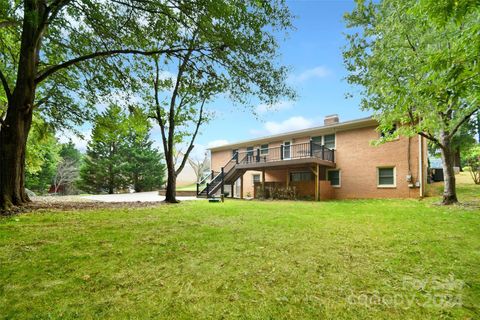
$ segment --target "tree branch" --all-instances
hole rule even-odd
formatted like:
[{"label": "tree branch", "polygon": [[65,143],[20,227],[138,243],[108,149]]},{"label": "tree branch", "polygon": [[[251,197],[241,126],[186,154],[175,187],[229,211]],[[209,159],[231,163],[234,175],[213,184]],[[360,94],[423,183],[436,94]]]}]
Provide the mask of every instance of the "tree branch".
[{"label": "tree branch", "polygon": [[6,94],[7,99],[8,103],[10,103],[12,98],[12,94],[9,87],[8,82],[6,78],[0,69],[0,79],[2,83],[3,88]]},{"label": "tree branch", "polygon": [[3,21],[0,21],[0,29],[3,28],[15,26],[19,26],[21,25],[21,21],[7,20]]},{"label": "tree branch", "polygon": [[450,137],[454,137],[453,136],[458,130],[461,126],[463,124],[476,112],[479,110],[480,110],[480,107],[476,107],[471,112],[464,116],[460,122],[456,124],[452,131],[449,134]]},{"label": "tree branch", "polygon": [[158,58],[155,58],[154,60],[156,71],[154,82],[155,107],[156,115],[157,122],[159,123],[164,149],[165,154],[169,154],[169,150],[167,141],[165,133],[165,125],[162,118],[161,112],[161,108],[159,98],[159,74],[160,70],[158,60]]},{"label": "tree branch", "polygon": [[206,98],[204,98],[201,105],[199,113],[199,117],[196,123],[196,127],[191,139],[190,142],[189,146],[184,154],[181,165],[180,165],[176,171],[176,175],[178,175],[183,169],[187,161],[188,157],[190,153],[193,149],[194,147],[194,142],[198,133],[200,126],[203,121],[203,111],[204,105],[206,101]]},{"label": "tree branch", "polygon": [[430,134],[422,132],[418,132],[419,135],[433,142],[439,147],[443,149],[444,148],[442,144],[441,144],[439,140]]},{"label": "tree branch", "polygon": [[183,51],[188,50],[181,48],[177,48],[173,49],[167,49],[161,50],[145,51],[134,49],[125,49],[113,50],[101,51],[93,53],[66,61],[60,64],[52,66],[40,72],[35,79],[35,83],[37,84],[43,81],[48,77],[58,71],[85,61],[103,57],[107,57],[122,54],[129,54],[149,56],[157,54],[172,54]]}]

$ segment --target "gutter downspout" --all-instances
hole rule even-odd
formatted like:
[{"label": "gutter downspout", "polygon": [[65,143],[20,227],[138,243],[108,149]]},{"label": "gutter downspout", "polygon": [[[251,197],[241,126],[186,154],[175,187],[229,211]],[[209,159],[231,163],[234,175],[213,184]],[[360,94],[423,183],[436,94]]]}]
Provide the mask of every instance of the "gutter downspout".
[{"label": "gutter downspout", "polygon": [[423,137],[419,135],[418,138],[419,136],[419,169],[418,174],[420,186],[419,190],[419,194],[420,198],[423,198],[424,197],[423,168]]}]

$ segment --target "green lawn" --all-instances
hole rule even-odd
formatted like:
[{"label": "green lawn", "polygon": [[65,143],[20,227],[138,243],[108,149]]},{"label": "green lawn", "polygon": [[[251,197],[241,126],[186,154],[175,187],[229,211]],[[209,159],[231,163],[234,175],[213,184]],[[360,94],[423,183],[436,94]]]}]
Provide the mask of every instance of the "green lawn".
[{"label": "green lawn", "polygon": [[[423,200],[374,200],[311,202],[228,201],[216,205],[202,201],[146,208],[89,211],[32,213],[0,219],[0,318],[163,318],[204,319],[208,318],[297,319],[306,318],[325,319],[441,319],[445,318],[480,319],[480,210],[472,206],[441,207],[433,204],[438,198]],[[467,200],[478,199],[480,186],[461,186],[461,193]]]},{"label": "green lawn", "polygon": [[182,186],[175,188],[179,191],[196,191],[196,183],[194,184],[183,186]]}]

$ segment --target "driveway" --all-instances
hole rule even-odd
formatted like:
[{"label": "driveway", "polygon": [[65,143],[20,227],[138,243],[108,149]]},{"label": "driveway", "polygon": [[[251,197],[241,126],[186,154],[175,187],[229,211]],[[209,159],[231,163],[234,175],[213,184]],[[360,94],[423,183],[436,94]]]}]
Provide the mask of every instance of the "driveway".
[{"label": "driveway", "polygon": [[[106,202],[155,202],[162,201],[166,198],[164,196],[160,196],[156,190],[151,192],[130,193],[126,194],[113,194],[95,195],[81,196],[81,198],[97,201]],[[191,200],[200,200],[199,198],[193,197],[180,196],[176,198],[180,201]]]}]

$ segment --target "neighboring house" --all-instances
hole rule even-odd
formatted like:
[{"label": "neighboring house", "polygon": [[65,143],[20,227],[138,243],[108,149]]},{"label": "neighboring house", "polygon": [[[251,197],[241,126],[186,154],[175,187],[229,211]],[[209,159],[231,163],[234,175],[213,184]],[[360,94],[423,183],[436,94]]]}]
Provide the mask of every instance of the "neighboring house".
[{"label": "neighboring house", "polygon": [[[176,186],[179,187],[189,186],[195,184],[197,181],[197,177],[195,171],[195,169],[190,165],[189,161],[187,161],[184,167],[176,179]],[[184,155],[182,155],[184,154],[179,152],[179,159],[182,159]],[[179,164],[175,165],[178,169]]]},{"label": "neighboring house", "polygon": [[418,136],[410,138],[404,137],[374,147],[371,142],[378,139],[380,135],[376,130],[378,123],[371,117],[340,123],[337,114],[325,118],[323,126],[280,134],[211,148],[211,168],[214,172],[207,187],[200,188],[199,196],[211,196],[223,192],[239,198],[256,196],[260,187],[262,192],[269,188],[282,188],[294,190],[297,198],[309,198],[318,200],[331,199],[364,198],[402,198],[423,196],[426,182],[427,156],[426,140]]}]

